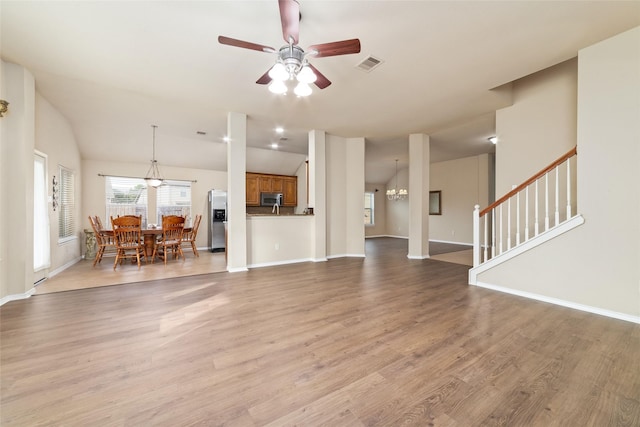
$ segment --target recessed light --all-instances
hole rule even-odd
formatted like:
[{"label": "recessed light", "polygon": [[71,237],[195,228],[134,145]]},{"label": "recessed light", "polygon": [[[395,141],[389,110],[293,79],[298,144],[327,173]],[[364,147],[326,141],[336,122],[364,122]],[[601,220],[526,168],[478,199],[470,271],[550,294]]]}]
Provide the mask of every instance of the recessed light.
[{"label": "recessed light", "polygon": [[224,136],[223,139],[224,142],[228,143],[230,140],[231,139],[227,136]]},{"label": "recessed light", "polygon": [[276,143],[272,143],[271,146],[271,148],[276,149],[278,148],[278,144]]},{"label": "recessed light", "polygon": [[284,129],[281,127],[276,127],[275,130],[276,133],[280,133],[280,134],[284,132]]}]

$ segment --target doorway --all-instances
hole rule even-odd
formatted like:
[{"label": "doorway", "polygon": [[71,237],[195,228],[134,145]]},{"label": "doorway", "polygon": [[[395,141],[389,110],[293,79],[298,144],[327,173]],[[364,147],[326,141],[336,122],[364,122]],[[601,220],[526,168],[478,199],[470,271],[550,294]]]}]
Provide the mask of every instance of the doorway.
[{"label": "doorway", "polygon": [[47,278],[48,272],[50,265],[50,243],[49,216],[47,194],[47,155],[37,151],[34,154],[34,177],[33,236],[33,254],[34,284],[37,284]]}]

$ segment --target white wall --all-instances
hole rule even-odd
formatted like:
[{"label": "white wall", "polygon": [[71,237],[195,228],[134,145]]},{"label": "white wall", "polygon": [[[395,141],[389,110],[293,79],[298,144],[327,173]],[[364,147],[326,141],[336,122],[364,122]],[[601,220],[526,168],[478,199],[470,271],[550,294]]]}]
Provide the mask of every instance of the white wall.
[{"label": "white wall", "polygon": [[[409,168],[397,170],[397,187],[407,189],[409,194],[407,198],[403,200],[389,201],[386,204],[386,234],[390,236],[408,238],[409,234],[409,197],[411,197],[411,190],[408,185],[409,183]],[[383,190],[385,195],[387,190],[396,188],[396,177],[395,174],[385,186]]]},{"label": "white wall", "polygon": [[[109,219],[105,217],[106,208],[105,189],[105,178],[97,174],[121,176],[145,177],[150,164],[139,163],[109,162],[90,160],[84,160],[82,170],[83,191],[82,196],[82,228],[89,228],[88,215],[99,215],[107,225]],[[214,189],[227,190],[227,173],[225,172],[175,167],[159,165],[162,174],[166,179],[187,180],[193,180],[191,193],[192,201],[192,216],[201,213],[203,217],[196,243],[199,248],[207,247],[208,220],[208,191]],[[155,209],[149,212],[149,223],[156,222]],[[149,200],[155,200],[155,189],[149,188]]]},{"label": "white wall", "polygon": [[[640,102],[640,27],[579,51],[578,61],[578,91],[577,114],[578,158],[578,213],[583,215],[585,223],[574,230],[516,257],[509,261],[478,275],[478,281],[511,290],[558,300],[593,311],[640,322],[640,224],[637,219],[640,205]],[[535,125],[545,127],[546,122],[555,123],[559,112],[552,108],[546,115],[530,117]],[[570,122],[571,112],[562,113]],[[525,129],[533,128],[533,122]]]},{"label": "white wall", "polygon": [[386,235],[386,205],[387,201],[386,196],[386,184],[375,184],[367,183],[365,186],[365,191],[374,193],[374,225],[370,226],[365,226],[365,237],[382,236]]},{"label": "white wall", "polygon": [[364,256],[364,225],[363,221],[364,207],[364,138],[343,138],[327,134],[326,145],[326,187],[327,209],[327,257],[352,256]]},{"label": "white wall", "polygon": [[256,216],[247,218],[247,267],[256,267],[295,262],[312,261],[312,242],[311,236],[313,216],[297,215],[295,216]]},{"label": "white wall", "polygon": [[513,106],[496,111],[496,134],[498,138],[496,149],[496,197],[499,198],[511,190],[513,185],[518,185],[568,151],[576,145],[577,60],[573,59],[513,82]]},{"label": "white wall", "polygon": [[479,204],[482,208],[488,206],[489,165],[489,154],[430,164],[430,191],[441,190],[441,209],[442,215],[429,215],[429,228],[430,240],[466,244],[472,245],[473,241],[473,230],[472,213],[475,205]]},{"label": "white wall", "polygon": [[32,288],[34,280],[33,267],[33,158],[35,143],[35,82],[33,76],[21,66],[1,61],[0,97],[9,102],[8,111],[1,120],[0,186],[0,299],[14,294],[22,294]]},{"label": "white wall", "polygon": [[[82,209],[83,168],[80,154],[72,127],[65,117],[46,100],[40,94],[36,93],[36,108],[35,113],[36,119],[35,148],[48,155],[48,174],[47,181],[50,185],[54,174],[59,181],[59,165],[74,171],[75,198],[76,204],[74,213],[76,220],[76,226],[75,239],[58,244],[58,223],[60,211],[49,209],[51,254],[51,266],[48,271],[53,271],[78,260],[85,248],[84,241],[85,241],[84,228],[90,229],[90,225],[83,220]],[[51,195],[51,184],[48,189]]]}]

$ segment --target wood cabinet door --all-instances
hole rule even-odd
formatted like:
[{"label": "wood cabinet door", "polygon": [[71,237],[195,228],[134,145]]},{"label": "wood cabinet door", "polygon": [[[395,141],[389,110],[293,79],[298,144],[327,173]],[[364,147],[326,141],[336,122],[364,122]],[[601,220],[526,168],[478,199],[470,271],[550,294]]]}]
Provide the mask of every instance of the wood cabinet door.
[{"label": "wood cabinet door", "polygon": [[259,192],[272,192],[272,179],[270,176],[266,175],[259,175]]},{"label": "wood cabinet door", "polygon": [[284,177],[282,181],[283,181],[283,189],[284,201],[283,206],[297,206],[297,177]]},{"label": "wood cabinet door", "polygon": [[260,206],[260,197],[259,176],[252,174],[246,174],[246,206]]},{"label": "wood cabinet door", "polygon": [[271,177],[271,192],[278,193],[283,193],[283,179],[287,179],[280,176],[275,176]]}]

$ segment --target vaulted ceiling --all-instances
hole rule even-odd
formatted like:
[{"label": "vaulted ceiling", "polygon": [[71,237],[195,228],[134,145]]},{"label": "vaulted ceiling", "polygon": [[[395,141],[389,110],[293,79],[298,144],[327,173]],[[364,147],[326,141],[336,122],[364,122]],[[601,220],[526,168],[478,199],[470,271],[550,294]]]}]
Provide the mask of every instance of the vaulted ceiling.
[{"label": "vaulted ceiling", "polygon": [[[35,76],[37,91],[69,119],[84,159],[118,160],[118,147],[132,147],[130,161],[149,162],[151,154],[151,124],[158,124],[157,153],[159,164],[225,170],[224,137],[229,110],[248,114],[248,146],[268,150],[272,141],[279,141],[279,152],[306,153],[307,132],[316,128],[341,137],[366,137],[367,182],[386,182],[393,173],[397,157],[402,167],[408,163],[407,142],[410,133],[431,134],[433,162],[492,151],[486,139],[494,133],[495,111],[511,104],[509,82],[577,56],[578,50],[640,24],[640,1],[321,1],[301,0],[300,47],[359,37],[362,47],[360,54],[309,59],[333,84],[305,98],[274,94],[254,82],[273,65],[276,55],[217,44],[219,34],[276,48],[284,45],[277,1],[58,1],[34,2],[4,0],[0,3],[2,60],[26,66]],[[355,66],[372,54],[384,62],[371,72],[363,72]],[[276,125],[286,128],[282,137],[274,132]]]}]

